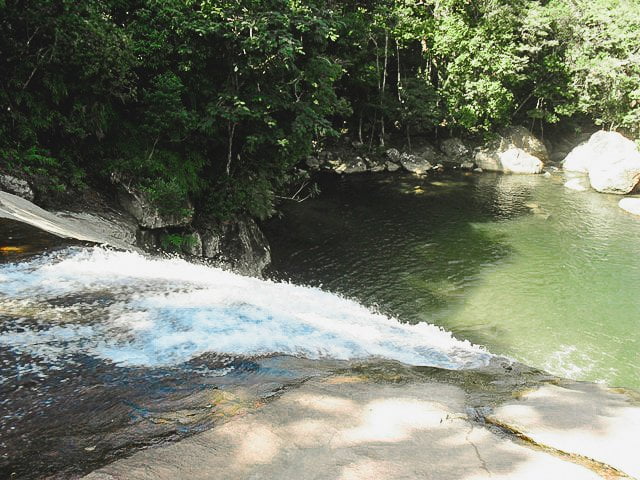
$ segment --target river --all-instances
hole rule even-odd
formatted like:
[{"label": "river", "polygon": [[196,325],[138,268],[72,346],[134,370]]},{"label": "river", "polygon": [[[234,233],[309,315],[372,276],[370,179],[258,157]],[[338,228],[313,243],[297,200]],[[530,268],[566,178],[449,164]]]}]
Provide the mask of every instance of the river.
[{"label": "river", "polygon": [[432,323],[489,350],[564,377],[640,389],[640,219],[617,208],[618,196],[576,191],[564,187],[565,176],[496,175],[485,173],[421,179],[411,176],[327,176],[320,179],[321,196],[304,202],[284,204],[284,215],[268,224],[276,274],[295,283],[321,286],[412,324]]},{"label": "river", "polygon": [[618,209],[615,197],[563,188],[564,177],[477,175],[473,174],[422,179],[403,175],[321,176],[322,195],[304,202],[282,204],[282,215],[263,226],[272,244],[274,262],[269,281],[247,278],[209,266],[56,240],[7,220],[1,226],[0,292],[0,476],[8,478],[66,478],[86,472],[137,449],[186,437],[262,404],[285,387],[315,375],[368,362],[376,372],[395,371],[394,361],[429,368],[426,374],[484,368],[502,355],[569,378],[601,381],[611,385],[640,389],[640,295],[640,221]]}]

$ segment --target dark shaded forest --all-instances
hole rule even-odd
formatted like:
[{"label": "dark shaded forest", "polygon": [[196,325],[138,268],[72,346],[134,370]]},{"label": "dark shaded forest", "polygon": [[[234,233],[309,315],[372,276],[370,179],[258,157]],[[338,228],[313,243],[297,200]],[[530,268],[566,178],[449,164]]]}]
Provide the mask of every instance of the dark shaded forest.
[{"label": "dark shaded forest", "polygon": [[587,121],[636,136],[640,133],[640,3],[630,0],[372,0],[368,1],[270,0],[0,0],[0,170],[45,178],[50,191],[80,191],[89,182],[109,182],[113,177],[138,187],[169,210],[188,196],[201,212],[222,218],[241,212],[264,218],[273,213],[275,198],[297,180],[295,165],[334,138],[346,135],[373,150],[415,136],[485,135],[505,125],[520,123],[539,131],[551,124]]}]

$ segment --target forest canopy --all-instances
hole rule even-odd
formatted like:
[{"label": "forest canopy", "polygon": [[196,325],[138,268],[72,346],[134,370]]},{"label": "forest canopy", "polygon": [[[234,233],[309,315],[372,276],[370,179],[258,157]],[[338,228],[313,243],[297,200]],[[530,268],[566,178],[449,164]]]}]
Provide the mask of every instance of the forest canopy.
[{"label": "forest canopy", "polygon": [[636,136],[640,133],[640,3],[632,0],[371,0],[367,1],[269,0],[0,0],[0,169],[47,175],[54,190],[80,186],[88,179],[122,178],[165,202],[189,196],[202,211],[221,217],[244,212],[261,218],[272,214],[275,196],[294,178],[294,166],[329,138],[346,134],[374,148],[395,137],[482,134],[516,122],[535,128],[564,121],[588,121]]}]

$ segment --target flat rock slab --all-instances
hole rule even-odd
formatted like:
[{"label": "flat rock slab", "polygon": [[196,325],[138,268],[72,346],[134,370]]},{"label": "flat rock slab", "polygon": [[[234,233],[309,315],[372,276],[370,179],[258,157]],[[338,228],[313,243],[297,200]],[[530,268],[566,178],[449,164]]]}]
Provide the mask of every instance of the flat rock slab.
[{"label": "flat rock slab", "polygon": [[129,458],[117,461],[86,476],[87,480],[231,479],[340,479],[344,480],[425,479],[568,479],[576,480],[601,478],[591,470],[499,435],[467,419],[464,391],[455,386],[433,383],[403,384],[383,384],[363,383],[352,377],[334,377],[327,379],[314,379],[251,414],[233,419],[221,426],[171,445],[140,451]]},{"label": "flat rock slab", "polygon": [[503,405],[488,419],[525,435],[537,443],[568,453],[590,458],[613,467],[633,477],[640,478],[640,407],[633,404],[628,396],[614,392],[595,384],[584,384],[576,383],[569,386],[546,385],[524,395],[519,400]]},{"label": "flat rock slab", "polygon": [[58,214],[50,212],[41,208],[29,201],[6,192],[0,191],[0,217],[24,223],[63,238],[72,238],[77,240],[100,244],[106,244],[118,248],[133,250],[137,250],[132,244],[135,240],[135,227],[129,225],[124,220],[115,222],[111,219],[102,218],[96,215],[86,214],[62,213]]}]

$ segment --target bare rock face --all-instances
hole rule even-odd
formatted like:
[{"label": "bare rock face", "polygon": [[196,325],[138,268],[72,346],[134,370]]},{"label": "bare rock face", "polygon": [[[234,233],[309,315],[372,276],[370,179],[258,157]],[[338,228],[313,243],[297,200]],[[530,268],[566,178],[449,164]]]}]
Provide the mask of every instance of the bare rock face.
[{"label": "bare rock face", "polygon": [[24,180],[14,177],[10,175],[0,175],[0,190],[10,193],[32,202],[35,197],[34,193],[29,183]]},{"label": "bare rock face", "polygon": [[184,198],[178,208],[174,208],[169,211],[163,209],[149,198],[147,194],[120,183],[118,186],[118,193],[117,198],[122,208],[136,219],[141,227],[150,229],[154,229],[170,227],[178,227],[187,225],[192,222],[194,209],[192,205],[188,199]]},{"label": "bare rock face", "polygon": [[640,181],[640,152],[633,141],[616,132],[598,131],[591,136],[588,142],[578,146],[564,159],[563,168],[568,171],[588,173],[591,187],[602,193],[625,194],[633,191]]},{"label": "bare rock face", "polygon": [[524,127],[512,127],[503,131],[503,134],[493,141],[475,151],[474,159],[479,169],[490,171],[496,171],[505,173],[536,174],[542,173],[544,165],[543,161],[548,158],[547,147]]},{"label": "bare rock face", "polygon": [[254,220],[249,217],[240,217],[226,222],[212,221],[201,227],[202,251],[203,257],[220,261],[230,266],[235,271],[244,275],[261,276],[263,271],[271,262],[270,248],[266,238]]}]

